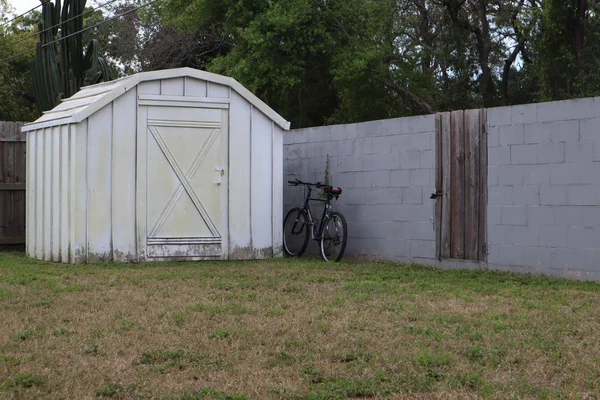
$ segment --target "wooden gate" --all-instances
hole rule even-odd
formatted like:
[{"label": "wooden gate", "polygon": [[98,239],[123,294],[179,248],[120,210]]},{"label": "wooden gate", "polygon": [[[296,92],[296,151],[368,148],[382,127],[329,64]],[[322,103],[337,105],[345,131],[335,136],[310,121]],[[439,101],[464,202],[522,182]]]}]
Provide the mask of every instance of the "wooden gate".
[{"label": "wooden gate", "polygon": [[459,259],[477,261],[484,261],[486,256],[487,166],[487,139],[485,130],[486,120],[486,113],[484,109],[448,112],[438,114],[436,122],[437,162],[436,193],[431,196],[436,199],[436,216],[437,254],[439,259]]},{"label": "wooden gate", "polygon": [[22,123],[14,122],[0,122],[0,250],[8,250],[22,247],[25,243],[25,187],[26,145],[25,136],[20,133]]}]

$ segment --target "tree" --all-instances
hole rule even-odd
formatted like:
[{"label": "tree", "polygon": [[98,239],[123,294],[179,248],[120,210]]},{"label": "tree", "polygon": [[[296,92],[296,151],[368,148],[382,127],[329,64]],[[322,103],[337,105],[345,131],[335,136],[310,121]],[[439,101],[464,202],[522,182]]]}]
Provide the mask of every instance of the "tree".
[{"label": "tree", "polygon": [[[32,121],[40,115],[36,107],[31,88],[31,78],[29,67],[33,54],[25,52],[35,46],[35,39],[31,35],[37,31],[35,27],[41,16],[39,12],[34,12],[24,17],[20,17],[0,29],[0,59],[9,59],[0,63],[0,121]],[[4,25],[11,18],[10,9],[5,0],[0,0],[0,13],[3,17]]]}]

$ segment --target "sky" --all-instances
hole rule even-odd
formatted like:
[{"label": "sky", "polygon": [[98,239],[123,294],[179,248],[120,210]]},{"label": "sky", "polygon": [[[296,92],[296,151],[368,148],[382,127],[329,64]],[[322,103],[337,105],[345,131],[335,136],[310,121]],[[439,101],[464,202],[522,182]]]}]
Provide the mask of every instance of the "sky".
[{"label": "sky", "polygon": [[16,11],[17,15],[19,15],[41,4],[42,3],[38,0],[9,0],[9,2]]}]

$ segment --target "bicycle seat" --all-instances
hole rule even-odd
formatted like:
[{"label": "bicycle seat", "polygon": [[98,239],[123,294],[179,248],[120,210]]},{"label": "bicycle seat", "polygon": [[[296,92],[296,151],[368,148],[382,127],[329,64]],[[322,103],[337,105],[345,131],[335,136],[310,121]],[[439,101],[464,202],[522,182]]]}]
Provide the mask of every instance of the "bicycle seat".
[{"label": "bicycle seat", "polygon": [[330,193],[334,195],[338,195],[339,196],[342,192],[342,188],[338,187],[328,186],[324,188],[324,190],[326,193]]}]

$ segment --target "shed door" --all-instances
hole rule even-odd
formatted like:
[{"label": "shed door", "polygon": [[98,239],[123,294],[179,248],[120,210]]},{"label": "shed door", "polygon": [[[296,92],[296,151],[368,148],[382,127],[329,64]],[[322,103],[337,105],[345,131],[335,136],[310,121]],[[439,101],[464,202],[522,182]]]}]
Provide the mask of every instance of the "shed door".
[{"label": "shed door", "polygon": [[145,189],[143,195],[145,199],[145,245],[147,257],[181,257],[188,258],[221,257],[226,254],[227,220],[227,178],[225,168],[227,164],[227,111],[216,108],[159,107],[145,107],[145,121],[144,125],[146,148],[142,157],[146,173]]}]

